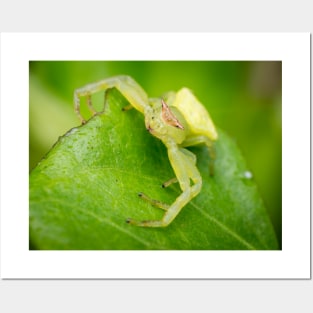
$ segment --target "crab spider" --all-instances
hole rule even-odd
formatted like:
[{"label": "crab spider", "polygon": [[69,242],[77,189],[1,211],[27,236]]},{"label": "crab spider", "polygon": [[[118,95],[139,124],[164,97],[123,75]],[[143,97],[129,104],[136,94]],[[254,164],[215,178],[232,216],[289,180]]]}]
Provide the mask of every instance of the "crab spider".
[{"label": "crab spider", "polygon": [[[211,163],[215,156],[213,146],[214,141],[218,138],[217,132],[212,120],[204,107],[192,93],[189,89],[185,88],[180,89],[177,93],[173,92],[169,92],[164,96],[166,103],[164,99],[148,98],[147,94],[137,82],[128,76],[115,76],[98,82],[89,84],[74,91],[74,101],[75,111],[83,124],[86,122],[80,113],[80,97],[87,97],[87,104],[92,113],[95,113],[91,101],[91,95],[93,94],[113,87],[119,90],[128,101],[130,105],[143,114],[145,119],[145,125],[150,134],[160,139],[168,149],[168,156],[176,177],[161,185],[166,187],[173,183],[178,182],[182,192],[170,206],[157,200],[151,199],[143,193],[139,193],[139,196],[153,205],[164,210],[165,214],[161,220],[149,220],[139,221],[131,218],[127,218],[126,222],[133,225],[147,227],[164,227],[169,225],[179,213],[184,206],[201,191],[202,183],[202,178],[196,166],[196,156],[184,147],[203,144],[208,147],[211,158]],[[213,168],[211,165],[211,173]]]}]

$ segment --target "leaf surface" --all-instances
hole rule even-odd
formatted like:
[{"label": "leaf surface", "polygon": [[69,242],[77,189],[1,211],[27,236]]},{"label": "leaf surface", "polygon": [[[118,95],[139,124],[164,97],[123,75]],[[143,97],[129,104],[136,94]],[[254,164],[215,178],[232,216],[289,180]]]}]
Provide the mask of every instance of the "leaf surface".
[{"label": "leaf surface", "polygon": [[197,164],[203,179],[203,186],[200,194],[186,205],[172,223],[167,228],[143,228],[130,225],[124,221],[129,217],[140,220],[161,219],[164,212],[152,206],[138,197],[138,192],[143,192],[153,198],[171,204],[181,192],[177,183],[165,189],[161,187],[162,183],[175,176],[168,160],[166,149],[162,142],[150,135],[145,129],[143,116],[137,110],[121,111],[128,103],[117,90],[113,89],[109,91],[105,112],[94,116],[84,125],[71,130],[61,137],[45,157],[30,174],[30,245],[31,249],[120,250],[169,250],[192,250],[209,250],[278,249],[276,238],[264,205],[253,179],[249,178],[247,166],[236,144],[223,131],[219,130],[219,139],[216,143],[215,175],[211,177],[209,173],[208,152],[205,147],[194,147],[189,149],[197,155]]}]

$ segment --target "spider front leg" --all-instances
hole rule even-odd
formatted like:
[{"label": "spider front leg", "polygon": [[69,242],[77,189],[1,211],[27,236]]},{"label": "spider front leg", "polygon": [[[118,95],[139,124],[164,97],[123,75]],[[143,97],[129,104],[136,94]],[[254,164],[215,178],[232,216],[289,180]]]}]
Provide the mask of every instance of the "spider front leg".
[{"label": "spider front leg", "polygon": [[[202,179],[198,170],[195,165],[195,157],[190,156],[190,151],[186,152],[187,150],[180,148],[175,145],[169,148],[168,153],[170,161],[176,176],[181,188],[182,192],[177,198],[174,203],[167,207],[167,209],[162,219],[160,220],[153,220],[139,221],[129,218],[126,222],[133,225],[137,226],[148,227],[165,227],[169,225],[175,218],[186,204],[200,192],[202,185]],[[151,200],[156,202],[156,206],[160,207],[158,204],[162,202]],[[191,186],[191,180],[194,183]],[[147,199],[152,200],[150,198]]]},{"label": "spider front leg", "polygon": [[96,112],[93,107],[91,101],[91,96],[96,93],[111,88],[115,88],[119,90],[122,94],[129,102],[131,106],[132,106],[143,114],[152,109],[149,105],[148,97],[142,87],[130,77],[121,75],[123,76],[117,76],[102,80],[85,86],[75,90],[74,93],[74,109],[80,120],[83,125],[86,121],[83,117],[80,112],[80,97],[87,97],[87,105],[93,114],[97,113]]}]

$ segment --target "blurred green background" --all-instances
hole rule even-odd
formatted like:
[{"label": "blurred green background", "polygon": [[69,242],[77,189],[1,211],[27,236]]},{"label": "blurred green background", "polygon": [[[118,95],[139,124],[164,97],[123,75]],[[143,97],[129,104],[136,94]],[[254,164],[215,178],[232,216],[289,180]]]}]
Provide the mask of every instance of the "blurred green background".
[{"label": "blurred green background", "polygon": [[[144,88],[150,97],[156,97],[171,89],[175,91],[184,86],[192,89],[198,99],[202,102],[208,104],[210,114],[217,127],[226,131],[236,142],[242,151],[249,167],[258,186],[275,229],[278,239],[281,245],[282,215],[282,98],[281,92],[282,82],[282,65],[280,61],[30,61],[29,66],[30,107],[29,116],[29,147],[30,151],[29,160],[30,171],[51,148],[58,138],[71,128],[79,125],[79,121],[73,109],[73,90],[86,84],[112,76],[123,74],[131,76]],[[100,110],[103,105],[103,94],[93,97],[93,105]],[[87,116],[89,111],[82,109],[83,116]]]}]

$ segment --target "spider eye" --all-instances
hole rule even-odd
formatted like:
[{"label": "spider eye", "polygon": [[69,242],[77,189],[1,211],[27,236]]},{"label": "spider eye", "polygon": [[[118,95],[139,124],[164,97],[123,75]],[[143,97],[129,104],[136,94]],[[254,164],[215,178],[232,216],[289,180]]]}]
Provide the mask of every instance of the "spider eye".
[{"label": "spider eye", "polygon": [[154,116],[152,116],[151,119],[154,120]]}]

